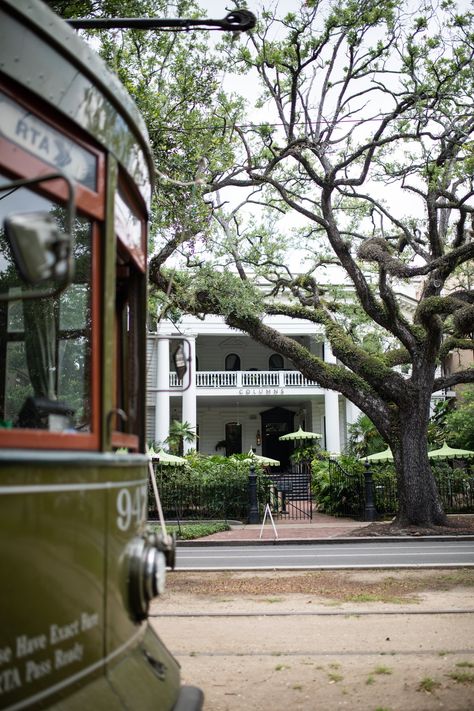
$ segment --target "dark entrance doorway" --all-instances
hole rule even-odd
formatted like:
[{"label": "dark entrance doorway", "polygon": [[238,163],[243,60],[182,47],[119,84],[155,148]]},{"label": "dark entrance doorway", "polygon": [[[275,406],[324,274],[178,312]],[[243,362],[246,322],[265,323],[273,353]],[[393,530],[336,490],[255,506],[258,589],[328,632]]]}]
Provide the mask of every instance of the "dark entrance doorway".
[{"label": "dark entrance doorway", "polygon": [[262,454],[280,461],[280,471],[287,470],[290,464],[289,459],[294,447],[292,442],[280,441],[278,437],[294,430],[294,417],[295,413],[284,408],[276,407],[260,413],[261,419],[262,441]]},{"label": "dark entrance doorway", "polygon": [[228,457],[234,454],[240,454],[242,451],[242,427],[240,423],[234,422],[226,423],[225,429],[226,435],[225,443],[226,441],[226,456]]}]

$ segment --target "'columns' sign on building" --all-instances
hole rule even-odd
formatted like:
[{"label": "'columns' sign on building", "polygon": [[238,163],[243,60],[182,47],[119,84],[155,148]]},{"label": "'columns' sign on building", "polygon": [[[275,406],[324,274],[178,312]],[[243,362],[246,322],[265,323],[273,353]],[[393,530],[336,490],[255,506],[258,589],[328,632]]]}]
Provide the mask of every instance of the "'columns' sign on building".
[{"label": "'columns' sign on building", "polygon": [[243,389],[243,388],[238,391],[239,395],[245,396],[264,395],[285,395],[285,388],[263,388]]}]

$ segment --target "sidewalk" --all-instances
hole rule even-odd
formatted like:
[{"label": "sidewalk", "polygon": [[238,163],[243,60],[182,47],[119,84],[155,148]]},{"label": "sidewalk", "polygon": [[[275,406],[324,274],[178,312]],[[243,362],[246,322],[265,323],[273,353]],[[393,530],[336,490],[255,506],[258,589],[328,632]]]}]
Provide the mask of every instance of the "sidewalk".
[{"label": "sidewalk", "polygon": [[[340,518],[314,512],[312,519],[304,520],[273,519],[279,541],[292,541],[303,540],[307,542],[312,540],[331,539],[343,537],[350,537],[352,532],[368,526],[370,522],[361,522],[345,518]],[[262,524],[251,525],[245,524],[231,525],[231,530],[217,533],[195,540],[196,543],[208,542],[210,545],[214,542],[244,542],[274,541],[276,537],[271,522],[268,517],[262,530]],[[193,543],[193,541],[182,542],[187,545]]]}]

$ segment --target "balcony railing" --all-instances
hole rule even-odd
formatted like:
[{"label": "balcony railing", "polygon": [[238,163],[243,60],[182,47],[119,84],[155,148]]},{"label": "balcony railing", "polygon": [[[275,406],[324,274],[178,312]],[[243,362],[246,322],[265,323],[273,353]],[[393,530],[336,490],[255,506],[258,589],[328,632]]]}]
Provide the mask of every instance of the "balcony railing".
[{"label": "balcony railing", "polygon": [[[307,387],[316,387],[317,383],[304,377],[299,371],[287,371],[283,370],[281,371],[200,371],[196,372],[196,384],[197,388],[246,388]],[[182,384],[175,373],[170,373],[170,387],[180,387]]]}]

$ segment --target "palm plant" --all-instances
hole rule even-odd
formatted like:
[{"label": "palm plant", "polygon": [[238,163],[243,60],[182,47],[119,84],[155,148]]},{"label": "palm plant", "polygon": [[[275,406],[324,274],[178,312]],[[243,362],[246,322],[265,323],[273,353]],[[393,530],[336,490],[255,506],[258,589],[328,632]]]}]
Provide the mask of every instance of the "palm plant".
[{"label": "palm plant", "polygon": [[184,442],[188,442],[192,443],[197,439],[197,435],[193,427],[192,427],[188,421],[182,422],[174,419],[169,428],[169,434],[166,441],[172,454],[183,455]]},{"label": "palm plant", "polygon": [[349,438],[348,447],[349,453],[359,458],[384,450],[386,446],[383,439],[370,419],[365,415],[361,415],[356,422],[349,426]]}]

